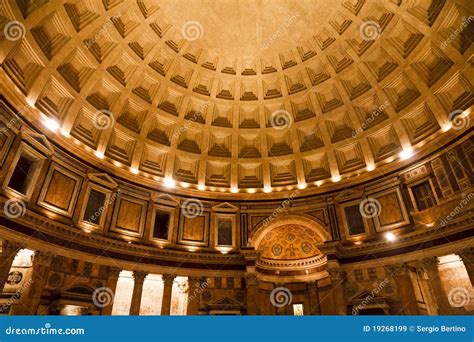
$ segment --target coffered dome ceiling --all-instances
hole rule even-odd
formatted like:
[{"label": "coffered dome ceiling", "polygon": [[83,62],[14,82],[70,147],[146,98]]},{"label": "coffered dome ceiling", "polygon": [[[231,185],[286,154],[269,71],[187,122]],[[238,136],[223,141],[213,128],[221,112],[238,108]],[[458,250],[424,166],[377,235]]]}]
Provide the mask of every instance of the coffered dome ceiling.
[{"label": "coffered dome ceiling", "polygon": [[462,132],[472,105],[472,23],[472,2],[445,0],[334,0],[328,1],[178,0],[28,1],[2,0],[0,9],[2,78],[2,92],[26,119],[60,145],[92,164],[144,184],[173,187],[180,191],[206,190],[227,193],[266,192],[301,188],[313,192],[317,187],[378,176],[412,153],[425,154]]}]

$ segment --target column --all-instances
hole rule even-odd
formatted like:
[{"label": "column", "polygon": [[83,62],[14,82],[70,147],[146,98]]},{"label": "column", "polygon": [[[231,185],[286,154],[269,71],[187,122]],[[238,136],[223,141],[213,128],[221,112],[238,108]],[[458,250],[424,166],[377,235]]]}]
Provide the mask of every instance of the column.
[{"label": "column", "polygon": [[258,282],[256,270],[256,263],[259,256],[259,252],[252,247],[247,246],[241,248],[241,254],[244,258],[246,263],[246,272],[245,276],[246,282],[246,296],[247,300],[246,304],[247,308],[247,315],[257,315],[258,313],[257,305],[258,295]]},{"label": "column", "polygon": [[139,315],[140,311],[141,301],[144,281],[147,275],[147,273],[145,272],[139,271],[135,271],[133,272],[134,284],[130,309],[130,315]]},{"label": "column", "polygon": [[472,286],[474,286],[474,248],[471,247],[469,248],[464,249],[457,253],[457,255],[461,258],[464,265],[468,274]]},{"label": "column", "polygon": [[316,280],[314,280],[307,283],[309,300],[310,304],[310,308],[309,309],[310,315],[319,315],[321,314],[320,307],[318,291],[318,285]]},{"label": "column", "polygon": [[8,279],[8,276],[13,262],[15,257],[18,252],[22,247],[19,243],[14,242],[5,240],[2,244],[2,252],[0,258],[0,293],[3,292],[4,285]]},{"label": "column", "polygon": [[439,275],[438,267],[439,261],[437,257],[423,258],[418,264],[418,268],[419,267],[426,271],[428,277],[427,282],[431,289],[431,293],[433,298],[436,302],[438,309],[438,315],[447,315],[452,314],[452,310],[441,282]]},{"label": "column", "polygon": [[19,301],[13,305],[10,310],[10,315],[36,315],[41,300],[41,296],[47,280],[50,266],[55,256],[46,252],[36,251],[32,257],[33,261],[32,271],[32,275],[29,286],[25,286],[25,290],[21,295]]},{"label": "column", "polygon": [[404,315],[418,315],[419,313],[417,301],[412,281],[409,274],[408,266],[405,264],[394,265],[386,266],[385,268],[388,273],[391,274],[395,282],[401,302]]},{"label": "column", "polygon": [[256,273],[252,272],[253,273],[247,273],[245,279],[246,277],[247,303],[247,315],[256,315],[258,314],[257,309],[257,296],[258,282]]},{"label": "column", "polygon": [[[114,299],[115,297],[116,289],[118,280],[121,270],[121,269],[114,267],[108,267],[107,270],[108,274],[107,279],[106,286],[114,295]],[[112,302],[108,305],[102,308],[101,313],[103,315],[111,315],[114,301],[112,299]]]},{"label": "column", "polygon": [[338,269],[328,269],[329,276],[331,280],[331,288],[334,306],[335,306],[333,314],[338,315],[347,315],[347,305],[345,295],[345,289],[344,285],[346,277],[344,272],[337,268]]},{"label": "column", "polygon": [[186,314],[189,315],[198,315],[200,302],[200,294],[202,293],[204,286],[203,286],[200,278],[198,277],[188,277],[189,292],[188,294],[187,305],[187,309]]},{"label": "column", "polygon": [[164,285],[163,290],[162,306],[161,311],[161,315],[170,315],[171,308],[172,290],[174,280],[176,276],[174,275],[167,274],[163,274],[162,276]]}]

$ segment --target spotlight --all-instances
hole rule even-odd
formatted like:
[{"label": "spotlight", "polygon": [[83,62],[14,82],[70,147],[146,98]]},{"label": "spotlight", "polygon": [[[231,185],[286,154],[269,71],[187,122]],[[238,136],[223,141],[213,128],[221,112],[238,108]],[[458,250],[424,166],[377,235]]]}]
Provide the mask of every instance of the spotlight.
[{"label": "spotlight", "polygon": [[138,174],[138,168],[134,167],[131,167],[130,170],[133,174]]},{"label": "spotlight", "polygon": [[199,184],[198,186],[198,190],[203,191],[205,190],[205,185],[203,184]]},{"label": "spotlight", "polygon": [[255,193],[256,191],[256,189],[252,188],[251,188],[246,191],[249,193]]},{"label": "spotlight", "polygon": [[299,183],[298,185],[298,189],[305,189],[307,186],[307,184],[303,182],[304,183]]},{"label": "spotlight", "polygon": [[238,191],[239,191],[237,187],[232,187],[231,190],[232,193],[238,193]]},{"label": "spotlight", "polygon": [[60,128],[60,126],[57,120],[50,118],[45,118],[43,121],[44,126],[51,131],[55,132],[56,131]]},{"label": "spotlight", "polygon": [[369,171],[369,172],[374,170],[376,168],[375,164],[369,164],[367,167],[367,171]]},{"label": "spotlight", "polygon": [[386,233],[385,236],[386,240],[392,242],[396,240],[397,239],[394,233],[390,232]]},{"label": "spotlight", "polygon": [[165,178],[164,181],[164,186],[170,188],[174,187],[176,183],[172,178]]},{"label": "spotlight", "polygon": [[264,186],[264,192],[267,193],[271,193],[272,192],[272,188],[270,186],[266,186],[265,188]]},{"label": "spotlight", "polygon": [[96,157],[97,157],[101,159],[105,158],[104,157],[104,153],[99,151],[95,151],[94,153]]},{"label": "spotlight", "polygon": [[402,160],[406,160],[410,158],[413,154],[413,149],[411,148],[405,148],[400,154],[401,161]]},{"label": "spotlight", "polygon": [[339,175],[335,175],[337,176],[333,176],[332,179],[333,182],[339,182],[341,180],[341,176]]}]

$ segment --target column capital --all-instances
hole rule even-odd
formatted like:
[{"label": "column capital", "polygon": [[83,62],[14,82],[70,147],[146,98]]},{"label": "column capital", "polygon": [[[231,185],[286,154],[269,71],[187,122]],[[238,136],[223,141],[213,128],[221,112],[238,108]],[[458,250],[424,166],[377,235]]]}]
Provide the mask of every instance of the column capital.
[{"label": "column capital", "polygon": [[144,282],[145,279],[148,274],[147,272],[139,271],[134,271],[133,274],[133,276],[135,283],[140,283]]},{"label": "column capital", "polygon": [[120,274],[122,270],[120,268],[116,267],[107,266],[107,272],[108,278],[114,279],[118,279]]},{"label": "column capital", "polygon": [[346,277],[346,273],[345,272],[338,268],[333,268],[327,270],[332,281],[344,281]]},{"label": "column capital", "polygon": [[47,266],[48,268],[51,264],[55,256],[55,255],[52,254],[48,252],[36,251],[32,256],[33,266],[36,265]]},{"label": "column capital", "polygon": [[20,243],[8,240],[4,240],[2,243],[2,256],[8,257],[15,256],[20,249],[24,248],[25,247],[21,244]]},{"label": "column capital", "polygon": [[398,263],[400,264],[396,264],[384,266],[386,272],[388,271],[392,276],[396,276],[407,275],[408,273],[408,265],[405,263]]},{"label": "column capital", "polygon": [[465,248],[457,252],[456,254],[462,259],[463,263],[473,264],[474,262],[474,248],[470,247],[466,248]]},{"label": "column capital", "polygon": [[258,279],[256,274],[254,273],[248,273],[245,275],[246,279],[246,285],[247,287],[252,286],[256,286],[258,283]]},{"label": "column capital", "polygon": [[417,265],[417,266],[422,268],[428,271],[436,271],[439,264],[439,259],[435,256],[433,257],[428,257],[418,260]]},{"label": "column capital", "polygon": [[162,277],[165,287],[167,285],[169,286],[173,284],[174,280],[176,277],[176,275],[170,274],[163,274]]}]

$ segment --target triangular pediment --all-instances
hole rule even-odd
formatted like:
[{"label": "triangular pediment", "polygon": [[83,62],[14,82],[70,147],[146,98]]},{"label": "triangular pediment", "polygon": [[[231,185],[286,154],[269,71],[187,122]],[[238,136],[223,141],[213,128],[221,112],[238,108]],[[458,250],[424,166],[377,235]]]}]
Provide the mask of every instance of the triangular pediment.
[{"label": "triangular pediment", "polygon": [[241,306],[242,304],[236,300],[232,298],[228,297],[224,297],[216,301],[211,304],[213,306]]},{"label": "triangular pediment", "polygon": [[335,201],[338,202],[356,198],[360,198],[364,195],[363,191],[351,189],[348,189],[343,191],[336,196],[334,198]]},{"label": "triangular pediment", "polygon": [[55,152],[53,146],[49,143],[48,139],[44,135],[33,132],[25,129],[21,133],[22,139],[28,143],[28,144],[46,155],[53,155]]},{"label": "triangular pediment", "polygon": [[118,185],[111,177],[104,173],[89,173],[88,176],[89,180],[96,183],[100,184],[108,188],[112,189],[117,187]]},{"label": "triangular pediment", "polygon": [[212,207],[213,212],[214,211],[219,212],[236,212],[240,209],[239,208],[227,202],[225,202]]},{"label": "triangular pediment", "polygon": [[167,194],[166,194],[160,193],[162,194],[158,194],[152,197],[152,200],[156,203],[163,204],[163,205],[175,207],[179,205],[179,200]]}]

